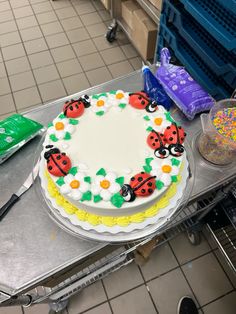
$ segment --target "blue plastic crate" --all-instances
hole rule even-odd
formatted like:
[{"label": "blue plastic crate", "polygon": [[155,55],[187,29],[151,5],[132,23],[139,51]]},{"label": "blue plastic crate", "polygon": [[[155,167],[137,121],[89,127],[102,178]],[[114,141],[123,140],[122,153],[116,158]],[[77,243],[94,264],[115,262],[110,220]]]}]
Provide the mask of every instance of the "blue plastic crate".
[{"label": "blue plastic crate", "polygon": [[161,23],[159,31],[158,54],[158,60],[160,60],[160,49],[164,46],[170,47],[173,51],[176,58],[184,65],[187,70],[201,86],[205,89],[217,100],[227,98],[231,96],[233,89],[221,78],[216,76],[215,74],[204,62],[188,44],[178,33],[173,27],[171,28]]},{"label": "blue plastic crate", "polygon": [[236,2],[232,0],[180,0],[183,5],[188,12],[225,48],[230,51],[235,50],[236,52]]},{"label": "blue plastic crate", "polygon": [[205,62],[217,75],[222,77],[232,88],[236,88],[236,53],[227,50],[219,43],[184,9],[182,4],[173,0],[165,0],[163,3],[162,20],[165,25],[173,24],[177,28],[179,33]]}]

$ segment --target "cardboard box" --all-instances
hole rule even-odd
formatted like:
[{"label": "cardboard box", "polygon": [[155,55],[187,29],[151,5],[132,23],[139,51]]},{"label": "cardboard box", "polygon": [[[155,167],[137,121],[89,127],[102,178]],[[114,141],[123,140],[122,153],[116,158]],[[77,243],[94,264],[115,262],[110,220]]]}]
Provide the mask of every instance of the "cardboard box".
[{"label": "cardboard box", "polygon": [[162,7],[162,0],[149,0],[153,5],[154,6],[160,11],[161,11]]},{"label": "cardboard box", "polygon": [[106,9],[109,10],[110,10],[111,6],[111,0],[101,0],[101,1]]},{"label": "cardboard box", "polygon": [[133,12],[133,26],[132,37],[134,44],[142,57],[144,60],[153,59],[155,51],[157,35],[157,26],[150,18],[142,9],[140,9]]},{"label": "cardboard box", "polygon": [[121,3],[121,13],[122,17],[128,26],[132,29],[133,29],[133,12],[136,10],[140,9],[139,5],[135,1],[131,0],[127,1],[125,1]]}]

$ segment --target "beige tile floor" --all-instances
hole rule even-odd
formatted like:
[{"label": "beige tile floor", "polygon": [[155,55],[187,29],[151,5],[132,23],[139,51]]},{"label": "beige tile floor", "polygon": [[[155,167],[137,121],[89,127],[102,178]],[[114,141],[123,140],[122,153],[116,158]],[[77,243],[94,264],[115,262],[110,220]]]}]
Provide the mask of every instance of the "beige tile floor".
[{"label": "beige tile floor", "polygon": [[117,41],[111,44],[107,42],[104,36],[111,21],[109,14],[99,0],[57,0],[53,1],[47,0],[0,0],[0,120],[14,112],[23,112],[34,106],[38,106],[55,99],[86,89],[91,86],[97,85],[117,77],[133,71],[141,66],[141,59],[135,50],[121,31],[118,35]]},{"label": "beige tile floor", "polygon": [[[133,71],[141,67],[141,61],[136,52],[123,33],[119,32],[117,41],[110,45],[105,39],[104,35],[110,22],[110,16],[98,0],[58,0],[54,1],[44,0],[0,0],[0,120],[16,111],[21,112],[44,103],[107,81]],[[133,263],[85,289],[79,294],[71,298],[69,305],[63,314],[77,314],[81,313],[94,314],[175,314],[178,299],[184,295],[191,295],[198,304],[200,313],[211,314],[234,314],[236,307],[236,278],[208,235],[203,236],[203,240],[199,246],[192,246],[187,240],[185,234],[181,235],[155,250],[146,264],[140,267]],[[48,314],[48,305],[39,305],[28,308],[15,307],[0,309],[0,314]]]}]

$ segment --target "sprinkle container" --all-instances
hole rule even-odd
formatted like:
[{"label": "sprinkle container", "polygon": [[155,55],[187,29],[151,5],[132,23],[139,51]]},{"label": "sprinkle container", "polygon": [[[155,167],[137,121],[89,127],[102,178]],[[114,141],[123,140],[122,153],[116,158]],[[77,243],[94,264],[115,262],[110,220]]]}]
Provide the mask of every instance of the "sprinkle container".
[{"label": "sprinkle container", "polygon": [[204,158],[213,163],[219,165],[227,165],[236,160],[236,99],[226,99],[218,102],[213,106],[209,114],[201,114],[201,120],[203,132],[201,134],[198,141],[198,147],[199,151]]}]

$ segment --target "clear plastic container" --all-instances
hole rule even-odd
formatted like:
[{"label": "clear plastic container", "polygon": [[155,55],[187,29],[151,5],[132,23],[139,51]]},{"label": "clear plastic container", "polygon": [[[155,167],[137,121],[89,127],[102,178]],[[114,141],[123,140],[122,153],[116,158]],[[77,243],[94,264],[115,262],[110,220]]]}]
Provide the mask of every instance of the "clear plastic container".
[{"label": "clear plastic container", "polygon": [[201,134],[198,141],[198,147],[199,151],[204,158],[213,163],[219,165],[226,165],[231,163],[236,160],[236,142],[229,138],[219,133],[213,123],[214,118],[217,113],[222,110],[229,108],[236,108],[236,99],[226,99],[216,103],[212,108],[209,114],[201,114],[201,120],[203,132]]}]

